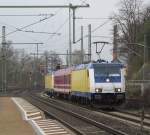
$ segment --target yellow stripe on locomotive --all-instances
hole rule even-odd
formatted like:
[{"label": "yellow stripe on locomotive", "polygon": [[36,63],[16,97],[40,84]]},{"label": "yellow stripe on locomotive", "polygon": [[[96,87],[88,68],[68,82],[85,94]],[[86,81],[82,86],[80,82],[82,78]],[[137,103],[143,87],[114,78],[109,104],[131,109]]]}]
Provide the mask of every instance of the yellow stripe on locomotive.
[{"label": "yellow stripe on locomotive", "polygon": [[71,78],[72,76],[71,81],[71,91],[87,92],[90,92],[89,83],[89,74],[87,69],[82,69],[84,70],[76,70],[72,71]]}]

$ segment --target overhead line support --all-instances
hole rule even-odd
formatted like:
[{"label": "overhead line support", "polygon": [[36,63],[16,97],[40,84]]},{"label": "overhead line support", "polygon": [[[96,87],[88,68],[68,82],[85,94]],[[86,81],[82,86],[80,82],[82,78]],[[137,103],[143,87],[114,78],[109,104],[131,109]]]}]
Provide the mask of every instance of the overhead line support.
[{"label": "overhead line support", "polygon": [[26,4],[26,6],[20,5],[1,5],[0,8],[78,8],[89,7],[89,4],[83,5],[75,5],[69,4],[71,5],[31,5],[27,6]]},{"label": "overhead line support", "polygon": [[91,62],[92,51],[91,50],[91,24],[89,24],[88,27],[88,55],[89,53],[88,57],[88,61]]},{"label": "overhead line support", "polygon": [[75,43],[75,20],[76,18],[75,13],[76,7],[74,7],[73,9],[72,7],[73,15],[73,43]]},{"label": "overhead line support", "polygon": [[81,26],[81,64],[83,64],[84,60],[84,53],[83,40],[83,26]]},{"label": "overhead line support", "polygon": [[78,8],[84,8],[89,7],[89,4],[83,5],[74,5],[71,4],[67,5],[28,5],[30,6],[24,5],[1,5],[0,8],[68,8],[69,10],[69,55],[70,53],[69,61],[69,65],[72,65],[72,47],[71,32],[71,8],[73,11],[73,43],[75,43],[75,10]]},{"label": "overhead line support", "polygon": [[72,54],[71,56],[72,52],[72,46],[71,33],[72,33],[71,28],[71,7],[72,5],[70,3],[69,10],[69,55],[70,53],[69,58],[69,66],[73,65],[72,64]]},{"label": "overhead line support", "polygon": [[[69,57],[70,55],[69,60],[69,66],[73,65],[72,64],[72,44],[71,33],[73,33],[73,39],[73,43],[76,43],[75,34],[76,36],[75,25],[75,21],[76,17],[75,16],[75,12],[77,8],[82,8],[89,7],[89,4],[85,5],[77,5],[75,6],[71,4],[69,4],[69,55],[70,53]],[[71,30],[71,8],[73,12],[73,32]]]},{"label": "overhead line support", "polygon": [[2,59],[2,68],[1,73],[2,71],[1,75],[2,73],[2,82],[1,80],[2,84],[1,83],[2,87],[2,89],[1,87],[2,92],[6,92],[7,88],[7,66],[6,57],[7,51],[6,36],[6,32],[5,31],[6,27],[4,26],[2,26],[2,48],[1,49],[2,53],[2,57],[1,55]]}]

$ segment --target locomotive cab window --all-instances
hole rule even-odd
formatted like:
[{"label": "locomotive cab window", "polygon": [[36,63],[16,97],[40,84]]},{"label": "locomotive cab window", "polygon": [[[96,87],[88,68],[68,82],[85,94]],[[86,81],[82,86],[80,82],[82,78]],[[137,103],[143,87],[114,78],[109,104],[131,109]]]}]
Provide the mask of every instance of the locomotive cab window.
[{"label": "locomotive cab window", "polygon": [[95,76],[120,76],[121,75],[121,71],[119,67],[111,67],[105,66],[101,67],[103,66],[94,65],[94,72]]},{"label": "locomotive cab window", "polygon": [[117,66],[113,65],[102,65],[104,66],[100,65],[96,65],[96,64],[93,66],[94,70],[94,74],[95,82],[98,83],[108,83],[117,82],[121,82],[121,68]]}]

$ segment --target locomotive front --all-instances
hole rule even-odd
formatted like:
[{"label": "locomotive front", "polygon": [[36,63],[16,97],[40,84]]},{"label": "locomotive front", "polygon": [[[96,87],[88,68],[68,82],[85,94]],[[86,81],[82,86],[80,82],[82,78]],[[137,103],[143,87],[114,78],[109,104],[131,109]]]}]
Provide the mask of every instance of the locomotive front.
[{"label": "locomotive front", "polygon": [[92,77],[93,75],[93,78],[90,79],[95,81],[90,83],[93,84],[93,89],[92,87],[93,93],[93,100],[98,103],[107,104],[111,104],[118,105],[122,104],[125,100],[125,74],[123,65],[121,64],[108,63],[102,64],[104,63],[99,64],[95,63],[94,65],[93,63],[93,67],[90,72],[91,76]]}]

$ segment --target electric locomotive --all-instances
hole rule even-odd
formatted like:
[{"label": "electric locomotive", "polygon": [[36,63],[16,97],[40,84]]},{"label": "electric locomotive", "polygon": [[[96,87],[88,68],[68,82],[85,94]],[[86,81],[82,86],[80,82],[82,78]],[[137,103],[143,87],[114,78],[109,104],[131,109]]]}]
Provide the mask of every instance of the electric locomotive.
[{"label": "electric locomotive", "polygon": [[96,63],[83,64],[69,68],[63,69],[53,72],[53,74],[48,76],[50,77],[49,81],[46,81],[46,84],[48,87],[47,83],[51,84],[49,87],[51,96],[62,96],[74,101],[88,103],[93,103],[101,105],[119,105],[125,102],[125,69],[123,65],[119,63],[110,63],[104,62],[100,63],[98,62],[94,62]]}]

